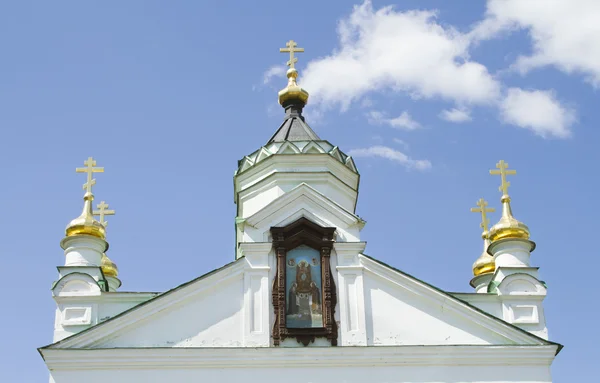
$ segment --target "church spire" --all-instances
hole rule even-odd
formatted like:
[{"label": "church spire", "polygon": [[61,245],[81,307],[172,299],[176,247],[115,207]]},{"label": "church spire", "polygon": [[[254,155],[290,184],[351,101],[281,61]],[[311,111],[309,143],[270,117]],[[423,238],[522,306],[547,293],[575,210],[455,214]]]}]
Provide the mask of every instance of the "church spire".
[{"label": "church spire", "polygon": [[288,85],[278,93],[279,102],[287,111],[288,106],[295,105],[296,107],[300,107],[300,111],[306,104],[309,96],[308,92],[297,85],[298,70],[295,68],[295,64],[299,59],[295,57],[295,53],[304,52],[304,48],[297,48],[297,43],[293,40],[291,40],[286,43],[286,48],[280,48],[280,52],[285,53],[289,53],[290,59],[287,63],[289,68],[286,74],[288,79]]},{"label": "church spire", "polygon": [[493,276],[495,269],[495,263],[493,258],[487,251],[490,244],[488,228],[489,220],[487,217],[487,213],[494,212],[495,208],[487,208],[488,202],[482,198],[477,201],[477,208],[471,208],[471,212],[481,213],[481,221],[480,226],[483,230],[481,236],[483,240],[483,249],[482,253],[479,257],[473,264],[472,268],[474,276],[470,282],[471,286],[475,288],[478,293],[487,293],[487,287]]},{"label": "church spire", "polygon": [[289,67],[287,74],[288,82],[287,86],[278,93],[278,99],[285,111],[284,122],[267,143],[291,141],[319,141],[321,140],[306,122],[302,114],[303,109],[307,102],[309,95],[307,91],[302,88],[297,84],[298,72],[295,66],[298,60],[294,53],[304,52],[304,48],[298,48],[295,41],[291,40],[286,43],[286,48],[280,48],[280,52],[285,53],[289,53],[289,60],[286,62]]},{"label": "church spire", "polygon": [[[104,275],[107,280],[109,287],[109,291],[115,291],[121,286],[121,282],[118,278],[118,266],[103,252],[101,260],[100,267]],[[108,222],[106,221],[105,217],[109,215],[115,215],[115,210],[109,210],[109,205],[105,201],[101,201],[97,206],[97,210],[92,213],[96,216],[99,216],[99,222],[106,228],[108,226]]]},{"label": "church spire", "polygon": [[489,220],[487,217],[487,213],[496,211],[494,208],[487,208],[488,202],[482,198],[477,201],[477,208],[471,208],[471,212],[476,212],[481,214],[481,219],[482,221],[480,225],[483,231],[481,236],[484,241],[484,248],[481,256],[477,259],[473,265],[473,273],[475,277],[483,274],[494,272],[495,267],[493,258],[487,253],[487,249],[490,243],[488,230]]},{"label": "church spire", "polygon": [[100,173],[104,172],[104,167],[96,167],[96,161],[90,156],[84,163],[85,167],[81,168],[76,168],[76,173],[87,173],[87,181],[83,185],[83,189],[86,190],[84,197],[84,206],[81,215],[70,222],[66,228],[66,236],[69,237],[83,235],[90,235],[101,239],[105,239],[105,227],[93,217],[92,204],[94,197],[92,189],[96,182],[96,180],[92,178],[94,173]]},{"label": "church spire", "polygon": [[530,236],[529,228],[523,223],[514,218],[510,204],[511,199],[507,192],[511,182],[506,180],[506,175],[516,175],[516,170],[508,170],[508,165],[504,160],[500,160],[496,165],[496,169],[490,170],[491,175],[501,175],[501,183],[499,190],[503,193],[501,198],[502,208],[502,215],[499,221],[489,230],[489,237],[492,242],[507,238],[520,239],[528,240]]},{"label": "church spire", "polygon": [[93,177],[93,173],[104,173],[104,167],[96,167],[96,161],[90,156],[84,163],[85,167],[75,169],[77,173],[86,173],[87,179],[82,188],[85,190],[84,199],[84,204],[82,212],[80,216],[72,220],[66,227],[66,236],[61,242],[61,246],[65,251],[65,266],[87,266],[100,267],[102,255],[108,248],[108,244],[105,239],[106,235],[105,225],[94,218],[94,213],[92,207],[94,196],[92,191],[96,181]]}]

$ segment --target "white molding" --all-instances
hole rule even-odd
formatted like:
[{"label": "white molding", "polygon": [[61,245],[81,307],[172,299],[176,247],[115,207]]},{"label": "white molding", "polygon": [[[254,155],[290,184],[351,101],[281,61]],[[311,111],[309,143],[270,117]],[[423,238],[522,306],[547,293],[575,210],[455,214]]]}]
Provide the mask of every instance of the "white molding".
[{"label": "white molding", "polygon": [[557,345],[531,346],[509,346],[454,345],[450,346],[401,346],[379,347],[330,347],[296,348],[273,347],[257,348],[156,348],[139,349],[123,348],[87,350],[39,349],[49,369],[53,371],[72,370],[123,369],[160,369],[233,368],[274,368],[278,366],[293,367],[357,367],[412,366],[452,366],[456,365],[471,366],[550,366],[557,351]]},{"label": "white molding", "polygon": [[331,200],[307,184],[301,183],[293,189],[274,200],[252,216],[246,218],[246,222],[253,227],[260,228],[267,219],[272,215],[281,214],[283,209],[290,205],[305,203],[311,204],[317,208],[325,210],[339,219],[348,226],[356,223],[359,219],[359,217],[345,209],[340,205]]},{"label": "white molding", "polygon": [[448,294],[442,292],[414,278],[384,266],[366,257],[361,255],[360,259],[365,269],[383,278],[393,285],[396,285],[421,297],[429,299],[443,306],[445,311],[451,312],[459,317],[465,318],[464,319],[516,344],[531,345],[543,345],[547,343],[524,331],[520,331],[502,320],[492,316],[490,314],[486,315],[470,305]]},{"label": "white molding", "polygon": [[113,318],[96,326],[88,331],[63,340],[51,347],[60,348],[89,348],[97,346],[114,338],[125,332],[130,328],[135,327],[151,319],[153,315],[159,313],[164,314],[165,310],[174,309],[178,307],[186,301],[204,293],[209,292],[223,283],[226,283],[235,278],[241,278],[247,263],[238,261],[219,271],[198,280],[188,285],[168,293],[168,298],[162,299],[167,293],[157,297],[153,300],[144,305],[140,305],[133,308],[123,315]]},{"label": "white molding", "polygon": [[245,171],[243,171],[236,175],[234,179],[234,190],[238,192],[247,188],[260,181],[264,178],[275,172],[296,172],[300,169],[305,169],[305,171],[314,171],[310,168],[319,168],[333,173],[343,182],[352,188],[357,190],[359,179],[358,174],[336,159],[327,153],[321,154],[306,155],[286,154],[277,154],[269,157]]}]

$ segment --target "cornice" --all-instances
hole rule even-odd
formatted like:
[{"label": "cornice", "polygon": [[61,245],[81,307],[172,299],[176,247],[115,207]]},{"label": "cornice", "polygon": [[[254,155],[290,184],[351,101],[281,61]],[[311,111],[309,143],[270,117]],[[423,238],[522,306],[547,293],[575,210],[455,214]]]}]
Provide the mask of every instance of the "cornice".
[{"label": "cornice", "polygon": [[450,345],[446,346],[402,346],[285,348],[281,347],[248,348],[123,348],[101,349],[39,349],[49,369],[55,370],[136,369],[183,369],[206,368],[271,368],[275,366],[298,367],[366,367],[403,366],[452,366],[456,365],[471,366],[503,366],[507,365],[532,366],[550,366],[557,351],[558,345],[526,346],[522,345],[506,346],[474,345]]}]

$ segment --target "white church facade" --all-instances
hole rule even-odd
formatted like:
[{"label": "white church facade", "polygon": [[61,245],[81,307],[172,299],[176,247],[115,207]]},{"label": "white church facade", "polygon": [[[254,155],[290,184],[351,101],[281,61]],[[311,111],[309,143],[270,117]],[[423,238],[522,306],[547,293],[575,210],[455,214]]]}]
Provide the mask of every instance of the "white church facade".
[{"label": "white church facade", "polygon": [[57,304],[53,343],[39,349],[53,383],[183,382],[340,383],[526,382],[531,383],[551,382],[550,366],[562,346],[549,340],[543,309],[546,288],[538,274],[538,268],[530,264],[530,254],[535,248],[527,226],[513,217],[506,178],[515,172],[502,160],[491,173],[500,175],[502,212],[500,221],[488,230],[486,201],[480,200],[477,210],[482,216],[484,250],[473,266],[472,293],[448,293],[364,254],[366,243],[360,239],[365,222],[355,214],[360,177],[353,159],[336,146],[318,137],[301,115],[309,94],[297,84],[294,53],[300,51],[291,40],[285,50],[290,53],[287,87],[279,92],[279,100],[286,113],[283,124],[263,147],[239,161],[234,183],[237,210],[235,261],[161,294],[120,291],[117,266],[108,258],[104,216],[112,213],[104,202],[93,212],[93,174],[104,170],[90,157],[78,171],[87,174],[83,213],[68,225],[61,245],[66,255],[51,293]]}]

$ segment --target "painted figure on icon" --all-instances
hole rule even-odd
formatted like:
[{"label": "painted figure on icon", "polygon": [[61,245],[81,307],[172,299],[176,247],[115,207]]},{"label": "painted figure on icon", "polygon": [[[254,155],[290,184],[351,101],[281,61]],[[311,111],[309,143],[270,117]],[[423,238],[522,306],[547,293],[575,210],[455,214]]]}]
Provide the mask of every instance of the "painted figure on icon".
[{"label": "painted figure on icon", "polygon": [[286,258],[287,267],[286,274],[287,305],[286,316],[286,326],[289,328],[306,328],[323,327],[322,310],[322,297],[321,274],[320,256],[318,251],[307,246],[302,245],[292,250],[288,251]]}]

